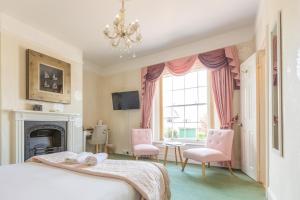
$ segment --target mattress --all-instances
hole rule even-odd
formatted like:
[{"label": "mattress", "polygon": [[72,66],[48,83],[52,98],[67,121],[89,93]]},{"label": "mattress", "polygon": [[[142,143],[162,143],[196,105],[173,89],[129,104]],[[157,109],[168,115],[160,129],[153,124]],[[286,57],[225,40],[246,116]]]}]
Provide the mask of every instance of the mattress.
[{"label": "mattress", "polygon": [[133,189],[130,185],[125,182],[120,180],[94,176],[78,173],[71,171],[53,167],[39,163],[30,162],[30,163],[2,166],[0,168],[0,200],[54,200],[60,200],[136,200],[141,198],[138,192]]}]

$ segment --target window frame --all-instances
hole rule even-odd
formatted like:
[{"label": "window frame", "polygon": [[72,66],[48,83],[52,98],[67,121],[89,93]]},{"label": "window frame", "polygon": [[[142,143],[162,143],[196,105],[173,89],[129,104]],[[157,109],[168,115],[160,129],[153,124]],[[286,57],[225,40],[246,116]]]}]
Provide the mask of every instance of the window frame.
[{"label": "window frame", "polygon": [[[164,107],[163,102],[164,98],[163,91],[163,79],[166,75],[170,74],[172,77],[172,74],[168,73],[166,73],[160,78],[159,83],[159,102],[160,122],[160,140],[162,141],[166,139],[171,140],[178,141],[186,143],[202,143],[206,141],[206,139],[202,139],[198,140],[197,138],[193,139],[187,138],[165,138],[164,135]],[[208,70],[201,67],[197,67],[190,71],[189,73],[202,70],[206,70],[207,72],[207,113],[208,117],[207,122],[208,129],[213,128],[214,126],[214,114],[215,110],[213,105],[212,104],[211,85],[211,76]],[[184,90],[189,89],[184,87],[183,91]],[[197,88],[201,88],[198,85]],[[182,122],[185,123],[187,122]]]}]

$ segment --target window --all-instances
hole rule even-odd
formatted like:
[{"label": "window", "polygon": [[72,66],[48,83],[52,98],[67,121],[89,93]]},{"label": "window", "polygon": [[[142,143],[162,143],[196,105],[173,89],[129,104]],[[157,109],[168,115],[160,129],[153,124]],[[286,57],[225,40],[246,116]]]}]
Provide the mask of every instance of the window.
[{"label": "window", "polygon": [[170,74],[164,75],[162,79],[162,91],[163,105],[162,103],[163,130],[164,138],[184,139],[193,140],[202,140],[206,138],[209,117],[208,114],[209,101],[208,80],[208,75],[207,70],[201,69],[197,69],[183,76],[174,76]]}]

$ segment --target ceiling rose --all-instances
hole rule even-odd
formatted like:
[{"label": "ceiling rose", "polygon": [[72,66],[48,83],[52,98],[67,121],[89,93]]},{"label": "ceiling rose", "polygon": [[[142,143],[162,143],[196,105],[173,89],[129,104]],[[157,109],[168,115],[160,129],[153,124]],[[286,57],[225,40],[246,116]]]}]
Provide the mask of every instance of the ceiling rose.
[{"label": "ceiling rose", "polygon": [[124,54],[131,54],[132,52],[132,57],[136,57],[135,52],[134,46],[141,43],[142,37],[142,36],[140,32],[140,25],[138,19],[133,22],[132,22],[127,25],[125,23],[125,4],[124,0],[122,0],[122,6],[119,12],[114,19],[112,27],[108,25],[106,25],[104,31],[103,31],[105,36],[110,40],[112,47],[116,48],[118,49],[120,53],[120,57],[122,58]]}]

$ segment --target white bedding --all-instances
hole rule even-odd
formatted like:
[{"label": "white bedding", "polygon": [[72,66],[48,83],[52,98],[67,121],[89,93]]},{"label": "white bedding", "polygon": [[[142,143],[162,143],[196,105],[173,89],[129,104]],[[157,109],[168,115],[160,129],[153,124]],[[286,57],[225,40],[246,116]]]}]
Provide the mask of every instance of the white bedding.
[{"label": "white bedding", "polygon": [[52,199],[59,200],[136,200],[141,198],[140,196],[130,185],[123,181],[119,180],[93,176],[74,172],[67,170],[56,168],[39,163],[30,162],[22,164],[3,166],[0,167],[0,199],[3,200],[54,200]]}]

